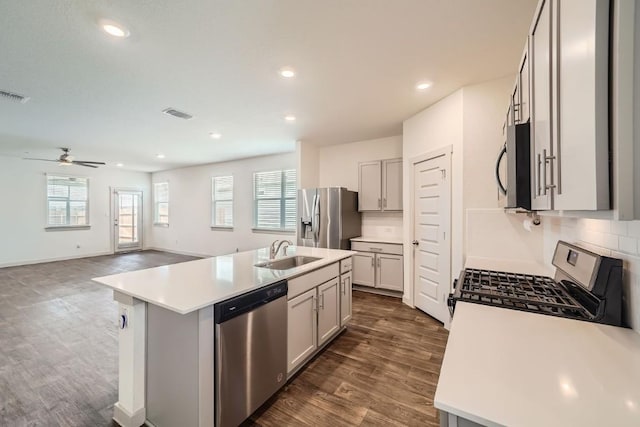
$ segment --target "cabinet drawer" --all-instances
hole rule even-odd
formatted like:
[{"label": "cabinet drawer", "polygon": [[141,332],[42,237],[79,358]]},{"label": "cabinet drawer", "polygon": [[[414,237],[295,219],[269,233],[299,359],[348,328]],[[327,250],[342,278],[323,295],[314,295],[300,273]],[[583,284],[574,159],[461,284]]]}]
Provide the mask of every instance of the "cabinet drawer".
[{"label": "cabinet drawer", "polygon": [[337,262],[332,264],[310,272],[289,280],[288,281],[288,299],[291,299],[309,290],[338,276],[339,274],[339,263]]},{"label": "cabinet drawer", "polygon": [[379,243],[367,242],[351,241],[351,250],[368,252],[393,254],[402,255],[403,253],[403,247],[401,244]]},{"label": "cabinet drawer", "polygon": [[352,259],[351,257],[340,261],[340,273],[343,274],[347,272],[352,270]]}]

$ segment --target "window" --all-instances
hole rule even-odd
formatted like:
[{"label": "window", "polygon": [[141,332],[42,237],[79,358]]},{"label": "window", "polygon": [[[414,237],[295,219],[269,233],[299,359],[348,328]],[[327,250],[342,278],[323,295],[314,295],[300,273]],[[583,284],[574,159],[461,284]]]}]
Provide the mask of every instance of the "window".
[{"label": "window", "polygon": [[278,230],[295,231],[296,223],[296,169],[266,172],[259,172],[254,174],[254,225],[256,229],[269,230]]},{"label": "window", "polygon": [[212,178],[212,227],[233,227],[233,176],[220,176]]},{"label": "window", "polygon": [[70,177],[47,175],[47,227],[61,227],[88,226],[89,222],[88,178]]},{"label": "window", "polygon": [[162,183],[154,183],[154,224],[159,225],[163,225],[168,226],[169,222],[169,184],[166,182]]}]

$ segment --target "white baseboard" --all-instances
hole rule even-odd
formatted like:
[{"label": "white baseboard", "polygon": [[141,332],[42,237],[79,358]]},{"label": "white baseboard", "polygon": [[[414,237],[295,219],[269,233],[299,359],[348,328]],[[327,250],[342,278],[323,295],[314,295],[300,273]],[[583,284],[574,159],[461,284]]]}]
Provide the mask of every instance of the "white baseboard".
[{"label": "white baseboard", "polygon": [[209,258],[214,256],[210,254],[204,254],[184,251],[180,251],[169,249],[158,247],[149,246],[144,249],[145,250],[151,250],[170,253],[174,254],[204,258]]},{"label": "white baseboard", "polygon": [[111,255],[114,253],[110,251],[106,251],[102,252],[98,252],[72,256],[68,256],[56,257],[40,259],[24,260],[5,263],[0,263],[0,268],[28,265],[29,265],[61,261],[75,259],[87,258],[107,255]]}]

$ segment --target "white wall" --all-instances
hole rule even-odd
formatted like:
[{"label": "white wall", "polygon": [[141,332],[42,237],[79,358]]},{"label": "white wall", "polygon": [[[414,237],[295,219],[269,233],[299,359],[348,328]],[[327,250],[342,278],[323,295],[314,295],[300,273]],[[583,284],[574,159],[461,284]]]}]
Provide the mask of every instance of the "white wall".
[{"label": "white wall", "polygon": [[[145,242],[149,235],[150,213],[150,173],[131,172],[105,167],[94,169],[72,166],[63,168],[54,163],[38,162],[0,156],[0,201],[0,237],[0,267],[46,261],[107,254],[113,252],[112,241],[113,229],[111,215],[110,187],[137,188],[143,191],[144,234],[143,238]],[[46,219],[46,173],[86,177],[90,178],[90,217],[91,229],[85,230],[45,231]]]},{"label": "white wall", "polygon": [[[402,136],[394,136],[385,138],[319,147],[318,152],[319,174],[319,187],[343,186],[353,191],[358,191],[358,166],[359,162],[398,158],[402,157]],[[402,239],[402,213],[398,212],[362,212],[362,236],[393,238]]]},{"label": "white wall", "polygon": [[544,255],[545,263],[551,268],[551,262],[557,240],[562,240],[577,244],[595,252],[604,255],[622,259],[624,264],[623,291],[625,320],[636,332],[640,333],[640,221],[618,221],[587,219],[543,217],[544,235]]},{"label": "white wall", "polygon": [[459,271],[462,266],[463,249],[463,197],[462,186],[463,156],[462,152],[463,136],[463,89],[457,91],[430,107],[405,121],[403,125],[403,158],[404,188],[403,201],[404,207],[403,216],[404,230],[403,234],[404,250],[404,269],[405,275],[403,300],[410,305],[413,298],[413,278],[412,261],[413,245],[412,226],[413,222],[411,202],[412,190],[406,183],[411,182],[410,177],[413,172],[412,159],[418,156],[449,146],[453,146],[452,167],[452,271]]},{"label": "white wall", "polygon": [[[296,153],[284,154],[190,167],[154,173],[152,175],[152,182],[168,182],[170,196],[169,227],[153,226],[151,244],[153,248],[181,253],[212,256],[269,246],[273,240],[284,239],[295,240],[295,234],[275,234],[252,231],[253,223],[253,172],[296,168],[297,158]],[[234,227],[232,231],[211,229],[211,178],[219,175],[234,175]]]},{"label": "white wall", "polygon": [[301,141],[297,141],[296,145],[298,180],[298,187],[299,189],[319,187],[319,150],[317,146],[312,144]]}]

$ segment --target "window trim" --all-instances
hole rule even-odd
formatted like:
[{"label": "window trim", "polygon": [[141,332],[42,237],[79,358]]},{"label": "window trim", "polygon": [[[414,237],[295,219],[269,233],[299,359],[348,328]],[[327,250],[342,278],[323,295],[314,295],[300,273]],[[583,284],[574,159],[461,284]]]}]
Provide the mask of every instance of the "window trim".
[{"label": "window trim", "polygon": [[[154,182],[152,191],[153,195],[153,225],[157,227],[169,227],[170,209],[170,191],[169,180],[165,181]],[[156,194],[156,185],[160,185],[165,183],[167,186],[167,193],[168,197],[166,202],[158,202]],[[158,222],[159,213],[158,208],[159,203],[167,203],[167,218],[168,216],[167,222]]]},{"label": "window trim", "polygon": [[[45,228],[44,226],[45,231],[59,231],[82,230],[87,230],[91,228],[90,201],[90,177],[65,174],[51,173],[45,173]],[[68,224],[58,225],[49,223],[49,197],[48,193],[49,177],[71,178],[82,179],[86,180],[87,193],[86,204],[86,224]],[[71,202],[71,200],[67,199],[67,203]],[[68,216],[71,210],[67,214]]]},{"label": "window trim", "polygon": [[[235,223],[235,178],[233,174],[228,174],[226,175],[221,175],[211,176],[211,194],[211,215],[210,219],[211,221],[210,228],[213,230],[233,230]],[[231,207],[232,211],[231,220],[231,225],[215,224],[215,206],[216,202],[230,201],[228,200],[220,200],[216,201],[214,197],[215,192],[215,188],[214,183],[217,178],[231,178],[231,184],[232,188],[231,195]]]},{"label": "window trim", "polygon": [[[281,169],[276,169],[257,171],[253,173],[253,180],[252,184],[253,188],[253,223],[252,232],[257,233],[284,234],[296,234],[296,227],[289,229],[285,228],[286,220],[286,200],[297,200],[297,192],[298,172],[297,168],[283,168]],[[272,228],[258,227],[257,223],[258,219],[258,200],[280,200],[281,227],[277,228]],[[274,172],[280,172],[281,176],[281,193],[279,198],[270,198],[258,199],[256,192],[256,175],[263,173],[271,173]],[[285,171],[295,171],[296,185],[296,193],[294,197],[285,198],[286,184],[286,178]]]}]

